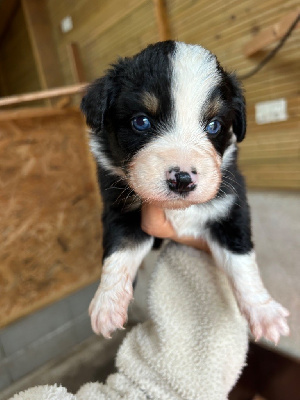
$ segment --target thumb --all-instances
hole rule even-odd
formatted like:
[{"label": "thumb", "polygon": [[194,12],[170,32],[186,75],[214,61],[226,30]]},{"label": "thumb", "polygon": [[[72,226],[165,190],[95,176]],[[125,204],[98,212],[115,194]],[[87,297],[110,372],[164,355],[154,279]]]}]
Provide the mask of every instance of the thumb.
[{"label": "thumb", "polygon": [[152,236],[160,238],[170,238],[174,236],[175,232],[170,222],[167,220],[163,209],[159,207],[152,204],[142,204],[142,210],[141,227],[143,231]]}]

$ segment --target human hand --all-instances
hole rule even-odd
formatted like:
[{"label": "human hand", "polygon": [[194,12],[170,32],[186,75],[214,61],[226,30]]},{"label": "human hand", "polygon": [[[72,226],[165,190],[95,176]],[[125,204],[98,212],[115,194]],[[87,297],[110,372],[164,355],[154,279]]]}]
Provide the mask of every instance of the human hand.
[{"label": "human hand", "polygon": [[157,206],[150,204],[144,204],[142,207],[142,215],[141,226],[142,230],[152,236],[160,238],[167,238],[172,240],[210,253],[210,250],[207,243],[203,239],[191,237],[178,237],[171,223],[167,220],[163,209]]}]

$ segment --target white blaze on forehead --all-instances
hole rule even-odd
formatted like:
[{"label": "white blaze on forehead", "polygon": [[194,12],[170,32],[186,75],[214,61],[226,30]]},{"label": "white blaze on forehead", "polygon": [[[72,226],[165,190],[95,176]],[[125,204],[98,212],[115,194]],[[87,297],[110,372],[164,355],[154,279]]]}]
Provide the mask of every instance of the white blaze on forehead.
[{"label": "white blaze on forehead", "polygon": [[[201,124],[203,117],[203,108],[213,90],[221,79],[216,58],[208,51],[199,46],[186,44],[177,42],[174,54],[171,59],[172,66],[171,87],[172,115],[170,120],[160,127],[161,133],[136,154],[132,161],[130,169],[130,185],[141,198],[150,201],[159,202],[167,208],[178,208],[193,204],[204,203],[214,198],[218,190],[221,178],[220,168],[221,159]],[[166,172],[175,167],[185,172],[197,174],[197,184],[194,190],[183,200],[181,196],[169,189]]]},{"label": "white blaze on forehead", "polygon": [[201,118],[201,111],[210,93],[218,83],[221,78],[217,68],[217,60],[209,51],[197,45],[188,45],[183,43],[177,42],[174,56],[172,62],[173,63],[172,92],[175,110],[174,113],[175,130],[181,135],[186,134],[190,139],[192,133],[199,133],[199,130],[203,131],[200,126]]}]

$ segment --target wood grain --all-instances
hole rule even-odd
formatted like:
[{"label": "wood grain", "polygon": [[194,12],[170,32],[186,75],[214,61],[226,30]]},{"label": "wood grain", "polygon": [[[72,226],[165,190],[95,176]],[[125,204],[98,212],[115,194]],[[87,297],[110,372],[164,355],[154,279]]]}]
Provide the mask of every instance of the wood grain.
[{"label": "wood grain", "polygon": [[30,93],[19,95],[5,97],[0,100],[0,107],[17,104],[19,103],[30,102],[39,99],[50,99],[50,98],[76,94],[84,92],[88,83],[81,83],[73,85],[64,87],[54,88],[37,92]]},{"label": "wood grain", "polygon": [[2,0],[0,3],[0,38],[1,38],[7,27],[10,23],[10,21],[17,8],[18,2],[18,0]]},{"label": "wood grain", "polygon": [[75,290],[96,280],[100,275],[101,251],[101,228],[100,223],[101,205],[97,185],[95,167],[90,155],[87,145],[84,122],[78,110],[70,110],[64,113],[58,112],[56,116],[34,116],[0,121],[0,186],[0,229],[1,235],[0,262],[0,327],[10,322],[60,298]]},{"label": "wood grain", "polygon": [[48,14],[45,0],[21,0],[22,7],[24,11],[26,25],[29,35],[39,77],[40,84],[43,89],[46,89],[61,86],[63,85],[63,77],[57,54],[57,50],[52,36],[51,23]]},{"label": "wood grain", "polygon": [[86,82],[86,76],[82,62],[80,51],[78,44],[74,42],[71,43],[67,45],[67,49],[69,56],[74,83],[82,83]]},{"label": "wood grain", "polygon": [[[80,50],[83,67],[88,81],[91,81],[102,75],[107,68],[119,57],[128,56],[132,55],[140,50],[148,44],[155,42],[159,40],[154,12],[154,7],[152,1],[144,0],[129,0],[125,2],[113,0],[103,0],[99,2],[88,0],[78,0],[70,10],[68,1],[64,0],[48,0],[47,4],[52,25],[53,34],[59,54],[59,59],[64,74],[65,84],[70,84],[74,83],[72,75],[71,67],[66,50],[66,45],[72,42],[77,42]],[[70,15],[73,20],[74,29],[66,34],[61,33],[58,22],[67,15]]]},{"label": "wood grain", "polygon": [[[36,67],[29,37],[26,27],[23,11],[19,5],[10,22],[7,26],[5,31],[0,40],[1,79],[0,84],[0,95],[3,96],[41,90],[41,88]],[[38,102],[33,105],[39,104]]]},{"label": "wood grain", "polygon": [[159,37],[159,40],[162,41],[171,39],[171,35],[170,22],[167,10],[166,0],[153,0],[155,8],[155,12],[156,18]]},{"label": "wood grain", "polygon": [[[269,45],[277,41],[283,37],[288,31],[290,27],[296,19],[300,14],[300,7],[298,9],[282,17],[282,19],[272,26],[265,28],[248,43],[244,46],[244,53],[247,57],[251,56],[260,50]],[[297,23],[296,29],[300,27],[300,23]]]}]

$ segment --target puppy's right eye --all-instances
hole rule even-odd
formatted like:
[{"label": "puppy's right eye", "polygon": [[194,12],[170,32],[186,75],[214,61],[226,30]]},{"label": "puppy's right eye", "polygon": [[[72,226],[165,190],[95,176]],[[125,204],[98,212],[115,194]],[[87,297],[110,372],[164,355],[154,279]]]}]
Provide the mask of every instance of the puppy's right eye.
[{"label": "puppy's right eye", "polygon": [[150,129],[151,128],[151,124],[149,120],[146,116],[142,115],[141,115],[132,119],[131,122],[133,129],[139,131],[146,131]]}]

